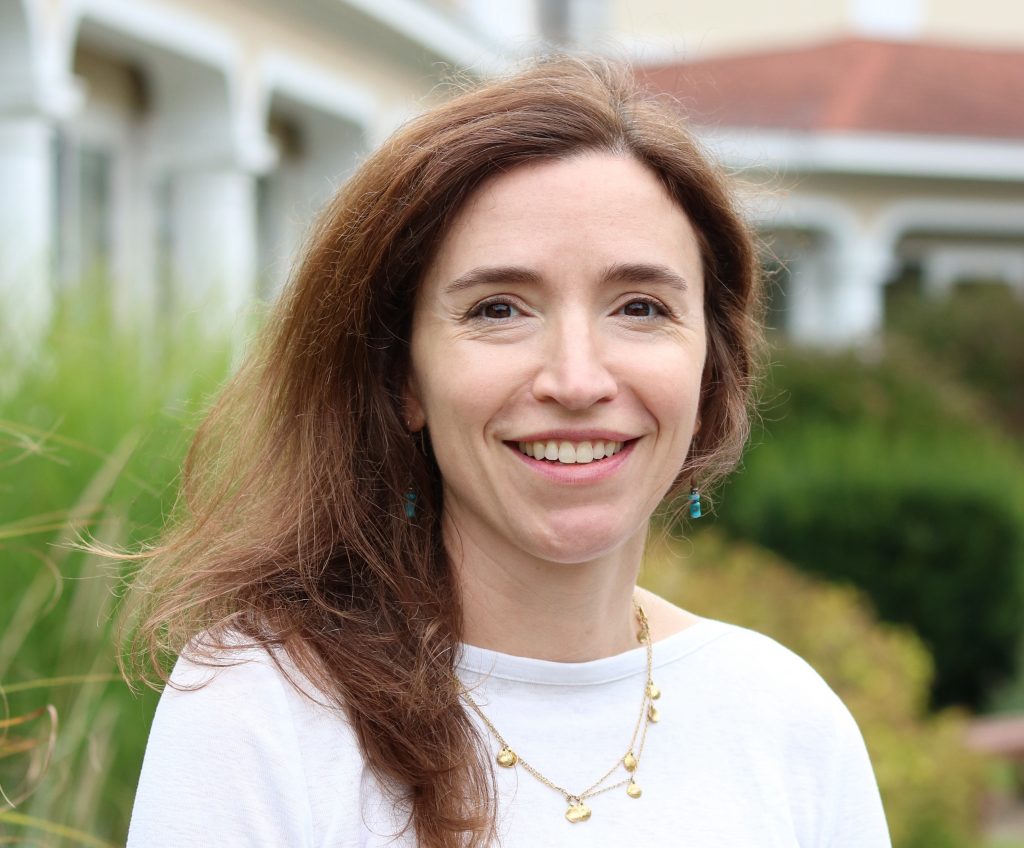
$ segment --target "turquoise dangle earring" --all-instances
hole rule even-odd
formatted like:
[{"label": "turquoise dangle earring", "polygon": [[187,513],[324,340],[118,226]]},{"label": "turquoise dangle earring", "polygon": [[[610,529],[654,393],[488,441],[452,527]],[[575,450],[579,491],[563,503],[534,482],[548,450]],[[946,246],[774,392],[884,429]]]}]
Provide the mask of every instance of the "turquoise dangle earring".
[{"label": "turquoise dangle earring", "polygon": [[[404,509],[407,520],[414,520],[416,513],[416,504],[417,494],[411,485],[404,495]],[[413,424],[409,418],[406,418],[405,423],[407,431],[410,437],[414,439],[418,436],[422,450],[422,429],[414,431],[412,428]]]},{"label": "turquoise dangle earring", "polygon": [[702,517],[701,498],[699,490],[691,481],[691,489],[689,497],[689,515],[691,519],[698,519]]},{"label": "turquoise dangle earring", "polygon": [[[691,477],[691,488],[689,496],[689,517],[692,519],[699,519],[702,515],[701,499],[700,492],[693,477]],[[694,435],[701,429],[701,419],[699,414],[695,423]]]}]

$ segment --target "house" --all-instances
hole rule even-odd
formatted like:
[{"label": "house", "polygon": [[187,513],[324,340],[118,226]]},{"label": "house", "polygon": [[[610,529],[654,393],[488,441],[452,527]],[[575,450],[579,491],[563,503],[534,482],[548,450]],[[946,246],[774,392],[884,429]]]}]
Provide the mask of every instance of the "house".
[{"label": "house", "polygon": [[973,281],[1002,282],[1024,295],[1024,109],[1024,50],[842,36],[796,48],[755,50],[645,68],[642,76],[654,89],[671,94],[708,145],[750,185],[749,212],[768,241],[768,261],[779,265],[773,321],[798,342],[833,345],[869,340],[882,326],[888,285],[909,280],[926,294],[940,296],[956,285]]},{"label": "house", "polygon": [[194,310],[216,321],[235,314],[256,295],[269,292],[281,283],[312,214],[363,155],[404,119],[444,93],[441,82],[452,66],[483,75],[504,67],[503,53],[445,6],[408,0],[294,0],[288,3],[239,0],[0,0],[0,304],[6,342],[19,335],[30,345],[61,291],[97,275],[110,285],[114,309],[133,320],[156,317],[168,305]]},{"label": "house", "polygon": [[966,279],[996,280],[1024,289],[1024,111],[1024,18],[994,14],[1015,0],[975,0],[971,12],[954,3],[924,4],[919,0],[782,0],[769,12],[749,0],[730,0],[727,8],[648,0],[187,0],[0,0],[0,339],[29,349],[61,292],[95,276],[109,286],[113,307],[128,320],[155,320],[170,307],[194,312],[218,327],[257,297],[270,297],[283,282],[313,214],[365,153],[407,117],[443,96],[450,67],[483,77],[552,42],[636,60],[647,84],[676,98],[701,138],[752,186],[749,212],[769,241],[768,263],[778,267],[772,321],[801,343],[846,344],[870,339],[883,323],[887,288],[896,279],[938,294]]}]

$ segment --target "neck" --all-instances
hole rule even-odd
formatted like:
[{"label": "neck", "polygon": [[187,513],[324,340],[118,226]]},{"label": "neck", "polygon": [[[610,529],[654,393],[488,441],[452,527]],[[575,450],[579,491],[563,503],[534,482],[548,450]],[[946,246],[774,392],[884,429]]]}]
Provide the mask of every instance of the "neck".
[{"label": "neck", "polygon": [[508,654],[562,662],[582,662],[610,656],[637,647],[637,625],[632,600],[646,536],[646,527],[618,549],[583,563],[549,562],[517,549],[499,549],[454,528],[446,528],[447,547],[460,591],[463,617],[463,640],[468,644]]}]

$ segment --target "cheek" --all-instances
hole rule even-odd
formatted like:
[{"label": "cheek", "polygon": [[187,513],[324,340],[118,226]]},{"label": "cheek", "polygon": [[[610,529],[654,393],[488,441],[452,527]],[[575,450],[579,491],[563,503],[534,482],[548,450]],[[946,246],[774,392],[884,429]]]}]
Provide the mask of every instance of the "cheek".
[{"label": "cheek", "polygon": [[686,422],[696,414],[699,403],[702,381],[703,363],[695,361],[695,357],[677,354],[656,358],[655,363],[642,378],[648,407],[658,418],[663,427]]},{"label": "cheek", "polygon": [[465,346],[456,344],[436,355],[432,382],[436,390],[438,412],[445,412],[440,408],[446,403],[458,408],[458,412],[450,410],[451,414],[470,415],[475,420],[489,411],[493,413],[517,394],[525,379],[531,352],[510,346]]},{"label": "cheek", "polygon": [[430,379],[423,383],[425,410],[439,462],[449,459],[457,463],[465,451],[473,451],[486,437],[489,426],[500,413],[514,390],[513,379],[490,357],[460,357],[454,356],[437,361],[449,364],[431,370]]}]

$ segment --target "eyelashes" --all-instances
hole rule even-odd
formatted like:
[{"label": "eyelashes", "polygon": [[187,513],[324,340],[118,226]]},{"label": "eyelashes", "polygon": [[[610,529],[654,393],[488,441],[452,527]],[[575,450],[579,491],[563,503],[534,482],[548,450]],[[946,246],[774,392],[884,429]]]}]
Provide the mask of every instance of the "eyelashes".
[{"label": "eyelashes", "polygon": [[[526,308],[514,298],[507,296],[495,296],[477,303],[464,314],[463,320],[471,321],[475,320],[493,324],[506,323],[526,313]],[[625,317],[638,321],[649,321],[661,318],[676,318],[676,313],[659,299],[644,295],[636,295],[631,297],[615,310],[617,315],[625,310]],[[638,304],[645,314],[638,314],[636,308]]]},{"label": "eyelashes", "polygon": [[[665,304],[661,301],[655,298],[648,296],[633,296],[620,307],[620,310],[627,310],[626,317],[642,320],[650,320],[659,317],[675,317],[675,313]],[[634,313],[632,314],[628,313],[629,308],[639,303],[650,310],[650,314],[639,315]]]},{"label": "eyelashes", "polygon": [[478,319],[488,322],[501,323],[523,314],[523,309],[511,299],[507,297],[498,296],[482,301],[471,308],[465,317],[469,319]]}]

